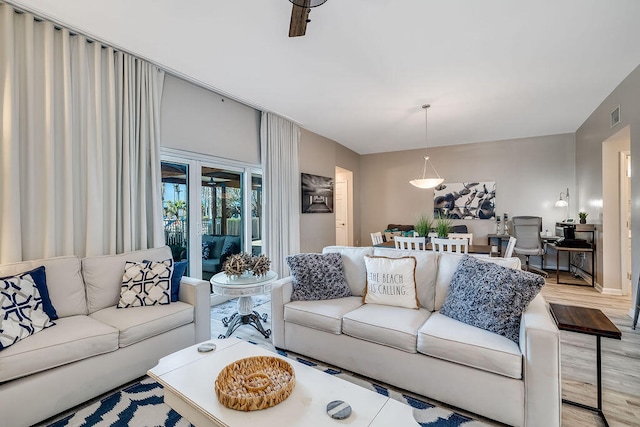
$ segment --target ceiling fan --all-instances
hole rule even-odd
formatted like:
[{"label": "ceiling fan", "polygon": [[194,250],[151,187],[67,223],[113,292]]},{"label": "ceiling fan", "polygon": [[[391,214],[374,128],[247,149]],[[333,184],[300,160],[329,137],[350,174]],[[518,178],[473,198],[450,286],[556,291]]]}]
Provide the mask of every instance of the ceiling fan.
[{"label": "ceiling fan", "polygon": [[311,8],[319,6],[325,3],[328,0],[289,0],[293,5],[290,24],[289,37],[296,37],[305,35],[307,24],[310,22],[309,15]]}]

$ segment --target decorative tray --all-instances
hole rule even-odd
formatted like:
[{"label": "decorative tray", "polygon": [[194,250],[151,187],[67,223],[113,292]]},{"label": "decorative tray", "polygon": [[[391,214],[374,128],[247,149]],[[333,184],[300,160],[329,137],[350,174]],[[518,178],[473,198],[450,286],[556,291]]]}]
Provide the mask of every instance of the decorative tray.
[{"label": "decorative tray", "polygon": [[256,356],[242,359],[228,365],[221,371],[215,382],[215,392],[220,403],[229,408],[244,411],[250,411],[263,409],[274,406],[283,401],[291,394],[295,385],[295,374],[292,366],[284,360],[276,357],[264,356]]}]

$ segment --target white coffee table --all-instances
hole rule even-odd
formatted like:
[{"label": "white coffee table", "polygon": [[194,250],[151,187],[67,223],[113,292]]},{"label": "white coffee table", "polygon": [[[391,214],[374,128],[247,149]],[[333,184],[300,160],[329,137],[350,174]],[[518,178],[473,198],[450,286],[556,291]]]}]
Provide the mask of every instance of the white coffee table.
[{"label": "white coffee table", "polygon": [[267,321],[267,313],[261,315],[252,309],[254,308],[253,296],[257,295],[270,293],[271,289],[271,285],[278,277],[275,272],[270,271],[262,277],[248,276],[242,276],[236,279],[231,279],[224,273],[219,273],[213,276],[210,280],[211,285],[214,292],[220,295],[238,297],[237,310],[231,317],[222,319],[223,325],[228,328],[225,334],[217,338],[227,338],[232,334],[235,329],[244,324],[251,325],[261,333],[265,338],[269,338],[272,330],[263,328],[262,322]]},{"label": "white coffee table", "polygon": [[[232,427],[298,427],[319,426],[384,427],[392,425],[418,426],[413,417],[411,407],[379,394],[246,342],[234,338],[207,341],[216,343],[218,349],[209,353],[199,353],[195,345],[162,358],[157,366],[148,371],[148,375],[164,386],[164,402],[197,427],[213,426]],[[273,407],[257,411],[244,412],[226,408],[218,402],[214,388],[215,381],[222,368],[241,358],[260,355],[280,357],[290,363],[295,370],[296,382],[294,390],[286,400]],[[352,415],[344,420],[335,420],[326,415],[326,405],[333,400],[342,400],[352,405]]]}]

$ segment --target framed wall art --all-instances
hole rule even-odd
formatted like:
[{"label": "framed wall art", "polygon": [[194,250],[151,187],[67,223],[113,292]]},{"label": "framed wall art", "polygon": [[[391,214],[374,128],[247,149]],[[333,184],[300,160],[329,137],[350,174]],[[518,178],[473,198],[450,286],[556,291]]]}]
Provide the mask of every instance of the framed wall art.
[{"label": "framed wall art", "polygon": [[302,213],[332,213],[334,204],[334,180],[333,178],[303,173],[301,175],[302,201]]},{"label": "framed wall art", "polygon": [[449,183],[446,182],[435,188],[434,197],[434,217],[443,216],[453,219],[488,219],[495,218],[495,197],[496,193],[495,182],[483,182]]}]

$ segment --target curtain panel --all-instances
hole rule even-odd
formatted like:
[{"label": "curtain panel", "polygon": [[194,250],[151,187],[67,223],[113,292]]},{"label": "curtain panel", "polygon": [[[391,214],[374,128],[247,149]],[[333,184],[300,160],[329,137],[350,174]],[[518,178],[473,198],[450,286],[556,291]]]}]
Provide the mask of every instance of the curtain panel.
[{"label": "curtain panel", "polygon": [[274,114],[263,112],[261,118],[261,153],[265,201],[264,219],[265,223],[265,246],[262,251],[270,257],[272,264],[272,270],[276,271],[280,278],[289,275],[289,269],[286,263],[286,256],[299,253],[300,249],[300,187],[299,150],[300,128],[295,124]]},{"label": "curtain panel", "polygon": [[0,178],[0,263],[67,255],[87,256],[118,253],[163,245],[160,190],[159,111],[164,73],[146,62],[91,41],[80,35],[71,35],[67,29],[57,29],[51,22],[36,20],[29,13],[18,13],[9,5],[0,2]]}]

